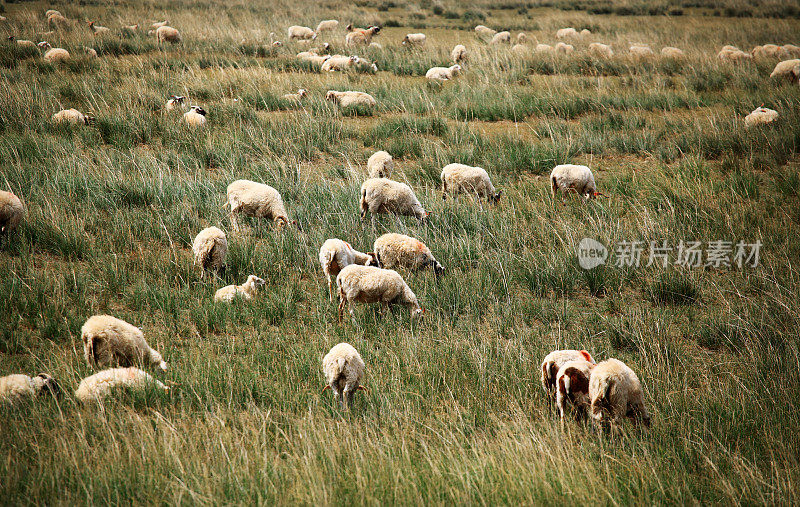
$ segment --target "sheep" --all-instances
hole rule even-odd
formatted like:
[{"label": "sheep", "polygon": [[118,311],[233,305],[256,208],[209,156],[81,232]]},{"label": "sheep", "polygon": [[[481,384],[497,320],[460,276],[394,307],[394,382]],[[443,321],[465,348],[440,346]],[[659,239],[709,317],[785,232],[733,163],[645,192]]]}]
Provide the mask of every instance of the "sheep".
[{"label": "sheep", "polygon": [[451,58],[454,63],[458,63],[465,62],[468,57],[468,53],[466,47],[463,45],[459,44],[455,46],[451,52]]},{"label": "sheep", "polygon": [[530,52],[529,47],[523,44],[514,44],[516,45],[512,46],[511,51],[515,54],[522,57],[528,56]]},{"label": "sheep", "polygon": [[581,38],[585,38],[591,35],[593,33],[588,29],[585,28],[581,30],[579,34]]},{"label": "sheep", "polygon": [[176,44],[181,42],[182,38],[180,32],[176,29],[170,26],[159,26],[155,31],[156,38],[159,45],[163,42],[168,42],[172,44]]},{"label": "sheep", "polygon": [[333,301],[333,282],[340,271],[345,267],[351,264],[355,264],[367,266],[379,266],[374,252],[364,253],[354,249],[349,243],[336,238],[332,238],[325,241],[320,248],[319,255],[319,260],[328,283],[329,301]]},{"label": "sheep", "polygon": [[630,46],[629,51],[632,56],[641,58],[644,57],[654,56],[654,53],[650,47],[646,45],[638,44]]},{"label": "sheep", "polygon": [[570,27],[568,28],[564,28],[557,30],[556,35],[557,39],[561,39],[569,37],[577,37],[579,32],[574,28]]},{"label": "sheep", "polygon": [[380,150],[370,156],[367,162],[367,167],[369,178],[386,178],[390,177],[390,172],[394,165],[392,156],[388,152]]},{"label": "sheep", "polygon": [[201,230],[194,239],[192,245],[195,264],[201,268],[203,276],[207,270],[224,271],[226,267],[225,263],[228,247],[226,234],[221,229],[212,226]]},{"label": "sheep", "polygon": [[185,96],[178,96],[172,95],[165,105],[165,111],[171,111],[175,110],[179,108],[183,108],[186,98]]},{"label": "sheep", "polygon": [[70,58],[70,53],[66,50],[62,48],[54,48],[47,42],[40,42],[37,46],[45,51],[43,58],[45,62],[52,63],[58,63],[68,61]]},{"label": "sheep", "polygon": [[609,422],[613,425],[617,425],[623,417],[628,417],[637,422],[641,420],[648,428],[650,424],[650,416],[644,404],[644,398],[640,382],[634,371],[622,362],[612,358],[597,364],[592,371],[589,384],[589,394],[592,418],[598,423],[604,426]]},{"label": "sheep", "polygon": [[309,56],[318,55],[323,55],[328,53],[331,47],[330,43],[325,42],[319,47],[313,48],[309,48],[308,50],[298,53],[296,56],[300,58],[304,58]]},{"label": "sheep", "polygon": [[316,38],[316,33],[310,27],[294,25],[288,28],[288,41],[301,40],[312,40]]},{"label": "sheep", "polygon": [[541,364],[541,384],[548,398],[552,402],[556,397],[558,372],[563,365],[570,361],[574,361],[583,360],[591,363],[595,362],[590,353],[585,350],[576,350],[566,349],[564,350],[558,350],[551,352],[546,356]]},{"label": "sheep", "polygon": [[321,67],[328,59],[333,57],[330,55],[317,55],[311,54],[307,56],[303,56],[302,58],[312,63]]},{"label": "sheep", "polygon": [[554,48],[550,45],[539,43],[535,48],[535,52],[538,53],[543,52],[547,52],[552,53]]},{"label": "sheep", "polygon": [[778,119],[779,115],[777,111],[767,108],[761,107],[757,108],[745,117],[744,121],[746,127],[750,127],[772,123]]},{"label": "sheep", "polygon": [[206,111],[202,107],[194,105],[190,107],[189,111],[188,111],[183,114],[183,120],[186,125],[190,128],[203,127],[206,123]]},{"label": "sheep", "polygon": [[766,44],[762,46],[757,46],[752,49],[750,53],[754,58],[779,58],[785,56],[785,52],[783,48],[774,44]]},{"label": "sheep", "polygon": [[567,44],[562,42],[558,42],[555,47],[555,52],[560,53],[568,55],[574,52],[574,46],[570,44]]},{"label": "sheep", "polygon": [[480,167],[474,167],[458,163],[452,163],[445,166],[442,171],[440,177],[442,184],[443,199],[449,191],[455,194],[463,193],[476,194],[478,198],[483,198],[492,203],[498,203],[503,191],[496,192],[492,183],[486,170]]},{"label": "sheep", "polygon": [[280,192],[268,185],[248,180],[236,180],[227,187],[227,201],[225,205],[230,207],[230,217],[234,230],[238,231],[239,227],[236,215],[242,213],[249,217],[272,219],[278,228],[282,228],[288,224],[288,218]]},{"label": "sheep", "polygon": [[787,44],[782,46],[785,55],[790,56],[796,56],[800,55],[800,47],[797,46],[792,44]]},{"label": "sheep", "polygon": [[343,268],[337,276],[336,281],[340,299],[338,310],[340,323],[342,321],[345,305],[347,305],[352,318],[355,319],[353,307],[353,302],[368,303],[381,303],[383,314],[392,304],[400,304],[410,308],[412,320],[422,316],[424,311],[420,305],[416,296],[400,275],[396,271],[370,266],[352,264]]},{"label": "sheep", "polygon": [[490,44],[495,44],[510,43],[511,39],[510,32],[506,31],[502,31],[495,34],[491,39]]},{"label": "sheep", "polygon": [[370,95],[366,93],[357,91],[339,91],[329,90],[326,94],[326,100],[335,103],[344,108],[354,105],[371,106],[375,106],[377,103],[375,99]]},{"label": "sheep", "polygon": [[528,37],[524,32],[520,32],[517,36],[517,43],[520,44],[526,44],[528,41]]},{"label": "sheep", "polygon": [[95,35],[106,35],[110,33],[110,29],[106,27],[98,25],[96,25],[94,21],[89,21],[88,25]]},{"label": "sheep", "polygon": [[84,50],[88,58],[93,59],[94,59],[98,58],[98,54],[96,50],[94,48],[84,47]]},{"label": "sheep", "polygon": [[606,44],[596,42],[589,44],[588,51],[591,55],[604,58],[609,58],[613,57],[614,52],[611,46]]},{"label": "sheep", "polygon": [[333,31],[337,29],[340,21],[331,19],[332,20],[326,20],[320,21],[314,33],[318,34],[324,31]]},{"label": "sheep", "polygon": [[23,374],[12,374],[0,378],[0,402],[11,404],[27,399],[31,399],[42,395],[49,394],[55,397],[59,397],[61,393],[60,385],[49,375],[45,373],[41,373],[35,377],[31,377]]},{"label": "sheep", "polygon": [[32,41],[28,40],[24,40],[16,39],[14,35],[9,35],[7,39],[8,41],[12,42],[16,42],[17,46],[27,48],[36,48],[37,44]]},{"label": "sheep", "polygon": [[730,45],[726,45],[721,48],[721,51],[737,51],[741,50],[736,46]]},{"label": "sheep", "polygon": [[422,206],[412,190],[408,185],[385,178],[370,178],[363,183],[360,190],[360,200],[361,218],[365,219],[367,211],[374,214],[379,213],[393,213],[398,215],[413,216],[423,224],[428,214]]},{"label": "sheep", "polygon": [[410,34],[406,34],[401,44],[410,47],[424,47],[426,42],[426,38],[425,34],[421,33],[414,33]]},{"label": "sheep", "polygon": [[731,49],[731,46],[725,46],[717,55],[718,59],[723,60],[727,60],[736,62],[746,60],[752,59],[752,55],[735,48]]},{"label": "sheep", "polygon": [[382,28],[378,26],[372,26],[365,30],[357,29],[348,33],[345,37],[345,41],[346,45],[369,45],[371,42],[373,37],[379,33]]},{"label": "sheep", "polygon": [[55,124],[60,124],[87,125],[93,123],[94,119],[88,113],[84,114],[75,109],[71,108],[71,109],[62,110],[54,114],[51,119]]},{"label": "sheep", "polygon": [[169,20],[159,22],[155,22],[150,25],[150,29],[152,30],[156,30],[159,28],[170,25],[169,24]]},{"label": "sheep", "polygon": [[437,261],[427,246],[422,242],[410,236],[394,233],[386,233],[375,240],[373,248],[375,257],[380,267],[390,269],[401,267],[414,271],[421,269],[432,268],[436,275],[442,274],[445,268]]},{"label": "sheep", "polygon": [[11,192],[5,191],[0,191],[0,239],[17,228],[23,217],[25,212],[24,206],[22,202],[16,195]]},{"label": "sheep", "polygon": [[62,15],[60,12],[60,11],[52,9],[48,9],[45,14],[45,18],[48,18],[52,16],[53,15]]},{"label": "sheep", "polygon": [[551,187],[553,199],[560,189],[565,195],[568,191],[572,191],[579,195],[584,197],[584,202],[596,197],[605,195],[597,191],[595,181],[592,173],[588,166],[568,164],[555,166],[550,175]]},{"label": "sheep", "polygon": [[214,300],[218,302],[233,302],[237,297],[246,300],[251,300],[256,294],[259,288],[264,287],[267,282],[263,279],[254,275],[249,275],[245,283],[241,285],[229,285],[218,289],[215,293]]},{"label": "sheep", "polygon": [[322,360],[322,367],[327,383],[322,392],[330,389],[343,410],[347,410],[352,404],[354,393],[359,390],[368,390],[360,383],[364,380],[365,364],[360,355],[352,345],[343,342],[332,347]]},{"label": "sheep", "polygon": [[67,18],[60,14],[56,13],[47,17],[47,21],[49,26],[54,29],[58,29],[68,27],[70,23]]},{"label": "sheep", "polygon": [[120,28],[121,35],[128,36],[134,35],[137,31],[138,33],[140,26],[139,24],[136,24],[132,25],[125,25]]},{"label": "sheep", "polygon": [[455,64],[449,68],[445,67],[433,67],[427,71],[425,77],[430,80],[440,80],[442,81],[451,79],[458,76],[461,72],[462,68],[459,64]]},{"label": "sheep", "polygon": [[297,93],[291,94],[284,94],[283,97],[284,100],[290,101],[298,103],[302,101],[302,99],[308,96],[307,90],[300,88]]},{"label": "sheep", "polygon": [[581,419],[587,414],[589,406],[589,379],[595,363],[583,359],[568,361],[561,366],[556,375],[556,405],[562,422],[564,421],[569,403],[574,407],[576,419]]},{"label": "sheep", "polygon": [[494,36],[497,32],[494,30],[483,25],[477,25],[474,30],[478,36],[486,38],[490,38]]},{"label": "sheep", "polygon": [[796,81],[800,80],[800,59],[792,59],[779,62],[775,67],[769,77],[772,78],[787,78],[792,81]]},{"label": "sheep", "polygon": [[83,379],[75,392],[76,397],[81,403],[100,402],[117,389],[126,389],[132,391],[142,391],[152,386],[167,392],[169,388],[146,372],[134,367],[126,368],[112,368],[101,371]]},{"label": "sheep", "polygon": [[327,72],[344,71],[358,64],[360,60],[358,56],[350,56],[334,55],[322,62],[321,71]]},{"label": "sheep", "polygon": [[149,346],[144,337],[142,330],[120,319],[107,315],[96,315],[88,318],[80,330],[84,349],[84,356],[88,365],[94,368],[114,365],[125,366],[149,365],[156,366],[165,371],[168,367],[161,354]]},{"label": "sheep", "polygon": [[662,48],[661,53],[662,57],[673,58],[683,58],[685,55],[684,51],[680,49],[675,47],[668,46]]}]

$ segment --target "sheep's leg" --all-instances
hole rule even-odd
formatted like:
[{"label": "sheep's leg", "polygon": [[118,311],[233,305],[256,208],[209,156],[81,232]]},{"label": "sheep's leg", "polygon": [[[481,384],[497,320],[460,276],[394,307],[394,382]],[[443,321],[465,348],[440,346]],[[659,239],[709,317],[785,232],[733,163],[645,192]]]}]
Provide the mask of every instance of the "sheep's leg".
[{"label": "sheep's leg", "polygon": [[231,212],[230,215],[230,220],[232,224],[232,226],[235,232],[239,232],[240,229],[239,226],[238,220],[235,213]]},{"label": "sheep's leg", "polygon": [[354,324],[357,324],[357,321],[355,315],[353,306],[351,302],[348,302],[349,313],[350,313],[352,320]]},{"label": "sheep's leg", "polygon": [[330,275],[326,273],[328,284],[329,298],[329,302],[333,302],[333,294],[332,283],[332,279]]},{"label": "sheep's leg", "polygon": [[341,323],[343,318],[344,308],[344,307],[347,302],[346,298],[341,298],[340,296],[340,301],[338,307],[338,319],[339,323]]}]

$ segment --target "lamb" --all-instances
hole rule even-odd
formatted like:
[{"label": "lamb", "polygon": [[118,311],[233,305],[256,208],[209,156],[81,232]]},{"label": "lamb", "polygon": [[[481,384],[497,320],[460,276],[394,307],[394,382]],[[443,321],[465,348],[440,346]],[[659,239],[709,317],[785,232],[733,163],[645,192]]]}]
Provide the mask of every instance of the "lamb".
[{"label": "lamb", "polygon": [[601,43],[596,42],[590,44],[588,48],[589,53],[594,56],[606,58],[611,58],[614,53],[612,47],[608,45]]},{"label": "lamb", "polygon": [[58,398],[61,394],[61,389],[58,383],[49,375],[45,373],[41,373],[35,377],[31,377],[23,374],[12,374],[0,378],[0,403],[13,404],[22,400],[36,398],[34,397],[49,394]]},{"label": "lamb", "polygon": [[374,253],[363,253],[355,249],[348,243],[339,239],[333,238],[325,241],[321,247],[319,253],[319,260],[328,283],[329,296],[329,300],[333,301],[333,281],[340,271],[345,267],[351,264],[355,264],[367,266],[379,266]]},{"label": "lamb", "polygon": [[383,314],[392,304],[399,304],[409,307],[411,312],[411,318],[422,317],[424,312],[420,305],[416,296],[403,279],[396,271],[369,266],[363,266],[352,264],[342,269],[337,276],[336,280],[340,298],[339,308],[339,322],[342,320],[345,305],[347,305],[354,320],[353,302],[368,303],[381,303]]},{"label": "lamb", "polygon": [[290,41],[297,40],[311,40],[316,38],[316,34],[311,28],[303,26],[293,25],[288,28],[288,38]]},{"label": "lamb", "polygon": [[649,46],[640,44],[636,44],[629,47],[629,52],[635,57],[640,57],[638,58],[653,56],[654,54],[652,50]]},{"label": "lamb", "polygon": [[162,370],[166,371],[168,367],[161,354],[149,346],[145,340],[142,330],[124,321],[108,315],[96,315],[89,318],[81,328],[81,334],[84,350],[84,356],[89,366],[96,368],[114,365],[125,366],[135,366],[150,365],[157,366]]},{"label": "lamb", "polygon": [[180,43],[182,39],[180,32],[176,29],[170,26],[159,26],[155,31],[156,38],[158,43],[167,42],[174,44]]},{"label": "lamb", "polygon": [[96,25],[94,21],[89,21],[88,25],[95,35],[106,35],[110,33],[110,29],[106,27],[98,25]]},{"label": "lamb", "polygon": [[290,101],[298,103],[302,101],[303,98],[307,97],[308,93],[306,89],[300,88],[297,93],[293,94],[284,94],[283,97],[284,100]]},{"label": "lamb", "polygon": [[558,42],[555,47],[555,52],[560,53],[568,55],[574,52],[574,46],[570,44],[567,44],[562,42]]},{"label": "lamb", "polygon": [[75,109],[70,109],[62,110],[56,113],[52,117],[52,121],[57,124],[87,125],[93,123],[94,119],[88,113],[84,114]]},{"label": "lamb", "polygon": [[340,21],[331,19],[332,20],[324,20],[319,23],[315,31],[318,35],[320,32],[327,31],[333,31],[337,29]]},{"label": "lamb", "polygon": [[435,274],[439,275],[444,272],[444,268],[435,258],[428,247],[422,242],[410,236],[394,233],[387,233],[376,239],[373,247],[375,257],[380,267],[390,269],[401,267],[414,271],[421,269],[432,268]]},{"label": "lamb", "polygon": [[510,32],[506,31],[502,31],[495,34],[491,39],[490,44],[510,43],[511,39]]},{"label": "lamb", "polygon": [[496,192],[487,172],[484,168],[474,167],[458,163],[451,163],[444,167],[440,176],[442,183],[443,198],[445,198],[448,192],[455,194],[463,193],[472,194],[476,194],[478,198],[483,198],[492,203],[498,203],[503,191]]},{"label": "lamb", "polygon": [[482,37],[487,37],[485,38],[493,37],[497,32],[494,30],[483,25],[477,25],[474,29],[477,34]]},{"label": "lamb", "polygon": [[379,33],[382,28],[378,26],[372,26],[367,29],[356,29],[348,33],[345,37],[345,41],[346,45],[369,45],[371,42],[373,37]]},{"label": "lamb", "polygon": [[330,389],[335,399],[339,402],[342,409],[346,410],[351,405],[355,391],[368,389],[361,384],[364,378],[365,364],[360,355],[352,345],[343,342],[333,346],[323,359],[322,367],[327,383],[323,391]]},{"label": "lamb", "polygon": [[189,128],[203,127],[206,123],[206,111],[199,106],[191,106],[189,111],[185,112],[183,115],[183,120]]},{"label": "lamb", "polygon": [[785,52],[783,48],[774,44],[766,44],[762,46],[757,46],[752,49],[750,53],[754,58],[779,58],[784,56]]},{"label": "lamb", "polygon": [[219,289],[215,292],[214,300],[218,302],[233,302],[237,297],[249,301],[255,296],[259,288],[264,287],[266,283],[265,280],[254,275],[249,275],[245,283],[241,285],[229,285]]},{"label": "lamb", "polygon": [[165,109],[167,111],[172,111],[178,108],[183,108],[186,98],[185,96],[176,96],[172,95],[170,99],[166,102]]},{"label": "lamb", "polygon": [[70,59],[70,53],[66,50],[62,48],[54,48],[47,42],[40,42],[37,46],[45,51],[43,58],[46,62],[51,63],[55,63],[64,62]]},{"label": "lamb", "polygon": [[517,37],[517,43],[520,44],[526,44],[528,41],[528,37],[524,32],[520,32]]},{"label": "lamb", "polygon": [[560,189],[565,194],[570,191],[572,191],[583,197],[585,202],[592,198],[605,195],[596,190],[596,184],[592,173],[588,166],[568,164],[555,166],[550,176],[552,194],[554,198]]},{"label": "lamb", "polygon": [[399,215],[414,216],[423,224],[428,214],[422,206],[411,188],[405,184],[385,178],[370,178],[363,183],[360,190],[360,200],[361,218],[365,219],[367,211],[374,214],[379,213],[393,213]]},{"label": "lamb", "polygon": [[746,127],[750,127],[772,123],[778,119],[779,115],[777,111],[767,108],[761,107],[757,108],[745,117],[744,121]]},{"label": "lamb", "polygon": [[239,227],[236,215],[241,212],[247,216],[272,219],[278,228],[282,228],[288,224],[288,217],[283,201],[279,192],[271,186],[248,180],[236,180],[227,187],[227,200],[226,205],[230,207],[230,216],[234,229],[238,231]]},{"label": "lamb", "polygon": [[542,44],[541,43],[536,45],[535,52],[537,53],[544,52],[548,52],[552,53],[554,48],[550,45],[544,44]]},{"label": "lamb", "polygon": [[401,44],[411,47],[424,47],[426,42],[426,38],[425,34],[421,33],[406,34]]},{"label": "lamb", "polygon": [[592,371],[589,384],[589,395],[591,406],[591,414],[593,419],[604,426],[609,422],[613,425],[618,425],[623,417],[628,417],[637,422],[641,420],[648,428],[650,424],[650,416],[644,404],[644,398],[640,382],[636,374],[629,367],[619,360],[612,358],[597,364]]},{"label": "lamb", "polygon": [[582,359],[565,362],[558,371],[556,377],[556,405],[563,423],[568,409],[568,403],[574,407],[576,419],[582,419],[588,412],[589,404],[589,380],[594,363]]},{"label": "lamb", "polygon": [[541,384],[551,402],[555,399],[556,395],[557,379],[558,373],[561,367],[566,363],[570,361],[574,361],[583,360],[588,362],[594,364],[594,360],[589,352],[585,350],[576,350],[567,349],[563,350],[557,350],[550,353],[545,357],[541,365]]},{"label": "lamb", "polygon": [[574,28],[570,27],[568,28],[564,28],[557,30],[556,35],[557,38],[561,39],[569,37],[577,37],[579,32]]},{"label": "lamb", "polygon": [[673,58],[683,58],[685,55],[684,51],[680,49],[675,47],[668,46],[662,48],[661,53],[662,57]]},{"label": "lamb", "polygon": [[444,67],[434,67],[430,69],[426,72],[426,78],[432,80],[448,80],[459,75],[462,69],[458,63],[448,68]]},{"label": "lamb", "polygon": [[76,398],[82,403],[95,402],[100,402],[117,389],[125,389],[131,391],[142,391],[152,386],[167,392],[169,388],[146,372],[134,367],[114,368],[104,370],[83,379],[75,393]]},{"label": "lamb", "polygon": [[376,151],[372,156],[370,156],[367,162],[367,167],[369,178],[386,178],[390,177],[390,171],[393,169],[394,165],[392,156],[387,151]]},{"label": "lamb", "polygon": [[355,105],[370,106],[375,106],[377,103],[375,99],[370,95],[366,93],[357,91],[340,91],[329,90],[326,95],[326,100],[333,102],[344,108]]},{"label": "lamb", "polygon": [[6,191],[0,191],[0,239],[16,229],[24,216],[25,210],[22,201],[13,193]]},{"label": "lamb", "polygon": [[220,229],[216,227],[208,227],[199,232],[193,241],[192,247],[195,264],[201,268],[203,276],[207,270],[222,271],[226,268],[225,262],[228,248],[227,239],[225,233]]},{"label": "lamb", "polygon": [[800,59],[793,59],[787,60],[778,63],[770,75],[770,78],[787,78],[792,81],[796,81],[800,80]]},{"label": "lamb", "polygon": [[465,62],[468,57],[468,53],[466,47],[463,45],[459,44],[453,47],[451,54],[451,58],[454,63],[458,63]]}]

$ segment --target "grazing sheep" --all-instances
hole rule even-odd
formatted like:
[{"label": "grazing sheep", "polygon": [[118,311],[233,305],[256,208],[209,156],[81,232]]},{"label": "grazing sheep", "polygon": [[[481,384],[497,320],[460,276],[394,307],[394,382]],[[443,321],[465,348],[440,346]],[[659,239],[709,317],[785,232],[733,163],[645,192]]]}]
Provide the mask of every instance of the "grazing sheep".
[{"label": "grazing sheep", "polygon": [[496,192],[487,172],[484,168],[474,167],[458,163],[451,163],[444,167],[440,176],[442,183],[443,198],[445,198],[448,192],[455,194],[463,193],[472,194],[476,194],[478,198],[483,198],[492,203],[498,203],[503,191]]},{"label": "grazing sheep", "polygon": [[328,72],[343,71],[347,70],[360,63],[360,60],[358,56],[350,56],[334,55],[322,62],[321,71]]},{"label": "grazing sheep", "polygon": [[552,46],[550,45],[539,43],[535,48],[535,52],[538,53],[543,52],[547,52],[552,53],[554,50]]},{"label": "grazing sheep", "polygon": [[24,206],[22,202],[16,195],[11,192],[5,191],[0,191],[0,238],[17,228],[23,217],[25,212]]},{"label": "grazing sheep", "polygon": [[752,59],[752,55],[735,48],[731,49],[731,46],[725,46],[718,54],[718,59],[725,61],[733,61],[735,62]]},{"label": "grazing sheep", "polygon": [[356,29],[348,33],[345,37],[345,41],[346,45],[364,45],[368,46],[372,41],[372,38],[380,32],[381,27],[377,26],[372,26],[367,29]]},{"label": "grazing sheep", "polygon": [[632,56],[641,58],[645,57],[649,57],[654,55],[654,53],[650,47],[646,45],[640,44],[635,44],[630,47],[629,51]]},{"label": "grazing sheep", "polygon": [[37,46],[45,51],[43,58],[47,62],[52,63],[56,63],[68,61],[70,58],[70,53],[66,50],[62,48],[54,48],[47,42],[40,42]]},{"label": "grazing sheep", "polygon": [[483,25],[477,25],[474,29],[477,34],[481,37],[489,38],[494,36],[497,32],[494,30]]},{"label": "grazing sheep", "polygon": [[17,46],[28,48],[36,48],[37,44],[32,41],[28,40],[24,40],[16,39],[14,35],[9,35],[7,39],[8,41],[12,42],[16,42]]},{"label": "grazing sheep", "polygon": [[556,37],[560,39],[570,37],[577,37],[579,32],[574,28],[570,27],[568,28],[563,28],[556,31]]},{"label": "grazing sheep", "polygon": [[89,21],[88,25],[95,35],[106,35],[110,33],[110,29],[106,27],[98,25],[96,25],[94,21]]},{"label": "grazing sheep", "polygon": [[126,35],[127,36],[133,35],[137,32],[138,32],[140,28],[140,24],[136,24],[132,25],[125,25],[120,28],[120,31],[122,35]]},{"label": "grazing sheep", "polygon": [[186,98],[185,96],[176,96],[172,95],[170,99],[166,102],[165,107],[165,111],[171,111],[175,110],[179,108],[183,108]]},{"label": "grazing sheep", "polygon": [[137,366],[149,365],[156,366],[165,371],[168,367],[161,354],[149,346],[144,337],[142,330],[120,319],[107,315],[96,315],[89,318],[81,328],[81,334],[84,350],[84,356],[88,364],[93,368],[113,366]]},{"label": "grazing sheep", "polygon": [[191,106],[189,111],[185,112],[183,115],[183,120],[189,128],[203,127],[206,123],[206,111],[202,107],[198,106]]},{"label": "grazing sheep", "polygon": [[585,28],[580,31],[580,37],[583,38],[590,36],[593,33],[588,29]]},{"label": "grazing sheep", "polygon": [[299,40],[312,40],[316,38],[315,32],[309,27],[293,25],[288,28],[288,41]]},{"label": "grazing sheep", "polygon": [[792,59],[779,62],[770,75],[770,78],[787,78],[791,81],[796,81],[800,80],[800,59]]},{"label": "grazing sheep", "polygon": [[359,390],[368,390],[360,384],[364,380],[365,365],[363,360],[355,348],[347,343],[339,343],[330,349],[322,361],[322,367],[327,383],[323,391],[331,389],[335,399],[339,402],[342,409],[346,410],[351,406],[354,394]]},{"label": "grazing sheep", "polygon": [[468,53],[466,47],[463,45],[459,44],[453,47],[451,54],[451,58],[454,63],[458,63],[465,62],[468,57]]},{"label": "grazing sheep", "polygon": [[795,45],[789,44],[787,44],[782,46],[785,55],[790,56],[800,56],[800,47]]},{"label": "grazing sheep", "polygon": [[93,59],[98,58],[98,54],[96,50],[92,48],[84,47],[85,52],[88,58]]},{"label": "grazing sheep", "polygon": [[558,371],[556,377],[556,405],[563,423],[570,403],[575,410],[576,420],[580,420],[587,415],[590,404],[589,397],[589,379],[595,363],[583,360],[574,360],[564,363]]},{"label": "grazing sheep", "polygon": [[159,22],[155,22],[150,25],[150,29],[152,30],[156,30],[159,28],[170,25],[169,24],[169,20]]},{"label": "grazing sheep", "polygon": [[45,18],[48,18],[52,16],[53,15],[62,15],[60,12],[60,11],[52,9],[48,9],[45,14]]},{"label": "grazing sheep", "polygon": [[333,301],[333,281],[340,271],[345,267],[351,264],[355,264],[369,266],[379,266],[374,253],[363,253],[354,249],[350,244],[340,239],[333,238],[325,241],[321,247],[319,253],[319,260],[328,283],[329,296],[329,300]]},{"label": "grazing sheep", "polygon": [[104,370],[83,379],[75,392],[76,398],[81,402],[85,403],[93,401],[100,402],[117,389],[125,389],[131,391],[143,391],[152,385],[166,392],[169,388],[146,372],[134,367],[114,368]]},{"label": "grazing sheep", "polygon": [[650,416],[644,404],[644,398],[640,382],[635,372],[622,362],[612,358],[597,364],[592,371],[589,384],[589,394],[592,418],[598,423],[605,425],[609,422],[613,425],[618,425],[625,416],[635,421],[641,420],[648,428],[650,424]]},{"label": "grazing sheep", "polygon": [[291,94],[284,94],[283,97],[284,100],[290,101],[298,103],[302,101],[303,98],[307,97],[308,93],[306,89],[300,88],[297,93]]},{"label": "grazing sheep", "polygon": [[772,123],[778,119],[779,115],[777,111],[767,108],[761,107],[757,108],[745,117],[744,121],[746,127],[750,127]]},{"label": "grazing sheep", "polygon": [[421,33],[406,34],[401,44],[411,47],[424,47],[426,42],[426,38],[425,34]]},{"label": "grazing sheep", "polygon": [[375,99],[370,95],[366,93],[357,91],[339,91],[329,90],[326,95],[326,100],[335,103],[344,108],[355,105],[370,106],[375,106],[377,103]]},{"label": "grazing sheep", "polygon": [[373,247],[375,257],[380,267],[390,269],[401,267],[414,271],[431,267],[436,275],[444,273],[444,268],[435,258],[428,247],[422,242],[410,236],[394,233],[387,233],[376,239]]},{"label": "grazing sheep", "polygon": [[678,48],[674,47],[667,46],[662,48],[661,53],[662,57],[675,58],[683,58],[685,55],[684,51]]},{"label": "grazing sheep", "polygon": [[288,224],[288,217],[280,193],[274,188],[268,185],[247,180],[236,180],[227,187],[227,201],[225,205],[230,207],[230,217],[234,230],[238,231],[239,227],[236,215],[241,213],[251,217],[272,219],[278,228],[282,228]]},{"label": "grazing sheep", "polygon": [[354,318],[353,302],[368,303],[381,303],[383,314],[392,304],[400,304],[410,308],[412,318],[421,317],[424,312],[419,303],[417,298],[403,279],[396,271],[369,266],[351,264],[342,269],[336,279],[340,299],[339,308],[339,322],[342,320],[345,305],[349,307],[350,314]]},{"label": "grazing sheep", "polygon": [[528,37],[524,32],[520,32],[517,37],[517,43],[520,44],[526,44],[528,41]]},{"label": "grazing sheep", "polygon": [[555,47],[555,52],[560,53],[568,55],[573,53],[574,51],[574,46],[570,44],[567,44],[562,42],[558,42]]},{"label": "grazing sheep", "polygon": [[546,356],[541,364],[541,384],[551,402],[556,398],[557,378],[560,369],[566,362],[582,360],[592,363],[596,362],[587,350],[576,350],[567,349],[563,350],[557,350],[550,353]]},{"label": "grazing sheep", "polygon": [[225,263],[228,247],[227,238],[225,234],[221,229],[212,226],[204,229],[197,234],[193,241],[192,247],[195,264],[201,268],[203,276],[207,270],[222,271],[227,267]]},{"label": "grazing sheep", "polygon": [[56,29],[64,28],[68,27],[70,23],[68,19],[60,14],[56,13],[47,17],[48,24],[51,28]]},{"label": "grazing sheep", "polygon": [[516,45],[512,46],[511,51],[515,54],[522,57],[527,56],[530,54],[530,50],[529,50],[528,46],[527,46],[523,44],[514,44]]},{"label": "grazing sheep", "polygon": [[256,294],[259,288],[264,287],[266,283],[265,280],[254,275],[249,275],[245,283],[241,285],[229,285],[217,290],[214,297],[215,301],[222,302],[232,302],[237,298],[241,298],[245,300],[251,300]]},{"label": "grazing sheep", "polygon": [[592,173],[588,166],[568,164],[563,164],[555,167],[552,171],[550,177],[552,193],[554,199],[559,190],[563,191],[565,196],[570,190],[583,197],[585,202],[592,198],[605,195],[597,191],[595,181]]},{"label": "grazing sheep", "polygon": [[174,44],[180,43],[182,39],[180,32],[176,29],[172,27],[168,26],[160,26],[155,31],[156,38],[158,43],[167,42]]},{"label": "grazing sheep", "polygon": [[67,123],[77,125],[86,125],[91,124],[94,120],[90,115],[81,113],[75,109],[69,109],[65,110],[62,110],[54,114],[51,119],[54,123],[59,124]]},{"label": "grazing sheep", "polygon": [[363,183],[360,190],[360,200],[361,218],[365,219],[367,211],[374,214],[381,213],[393,213],[398,215],[413,216],[423,223],[428,214],[422,206],[411,188],[405,184],[385,178],[370,178]]},{"label": "grazing sheep", "polygon": [[23,374],[12,374],[0,378],[0,403],[13,404],[24,399],[30,399],[47,394],[57,397],[61,395],[61,389],[58,383],[49,375],[45,373],[41,373],[35,377],[31,377]]},{"label": "grazing sheep", "polygon": [[591,55],[604,58],[609,58],[613,57],[614,52],[611,46],[606,44],[596,42],[589,44],[588,50]]},{"label": "grazing sheep", "polygon": [[387,151],[376,151],[372,156],[370,156],[367,162],[367,167],[369,178],[386,178],[390,177],[390,171],[393,169],[394,165],[392,156]]},{"label": "grazing sheep", "polygon": [[754,58],[779,58],[785,56],[785,52],[783,48],[777,45],[773,44],[766,44],[761,46],[757,46],[752,49],[750,53]]},{"label": "grazing sheep", "polygon": [[511,39],[511,34],[507,31],[502,31],[495,34],[491,39],[490,44],[495,44],[510,43]]},{"label": "grazing sheep", "polygon": [[448,80],[459,75],[462,69],[459,64],[455,64],[449,68],[443,67],[433,67],[427,71],[425,77],[432,80]]},{"label": "grazing sheep", "polygon": [[331,19],[332,20],[324,20],[319,23],[315,31],[318,35],[320,32],[329,31],[333,31],[337,29],[340,21]]}]

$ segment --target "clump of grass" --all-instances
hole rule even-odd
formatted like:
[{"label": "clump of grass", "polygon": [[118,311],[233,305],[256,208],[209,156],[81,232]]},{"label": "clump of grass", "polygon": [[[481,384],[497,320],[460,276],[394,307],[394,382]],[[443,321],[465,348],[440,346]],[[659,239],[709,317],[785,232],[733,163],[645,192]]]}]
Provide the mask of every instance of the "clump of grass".
[{"label": "clump of grass", "polygon": [[647,287],[647,294],[650,300],[657,304],[692,305],[700,301],[701,295],[701,290],[697,281],[687,274],[677,270],[670,270],[660,276]]}]

